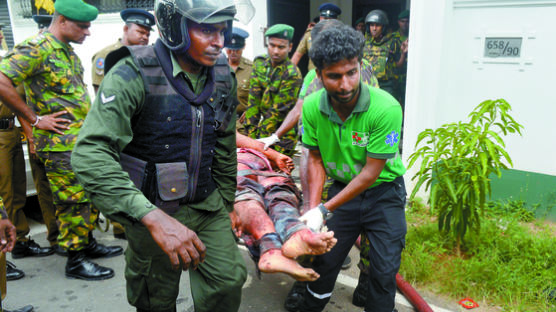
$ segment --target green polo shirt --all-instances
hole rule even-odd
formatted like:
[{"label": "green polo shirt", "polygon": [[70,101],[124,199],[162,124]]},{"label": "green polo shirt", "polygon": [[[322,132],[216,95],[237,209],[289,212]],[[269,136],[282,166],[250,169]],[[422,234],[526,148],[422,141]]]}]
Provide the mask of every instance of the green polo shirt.
[{"label": "green polo shirt", "polygon": [[405,173],[405,169],[398,151],[398,146],[402,121],[402,112],[400,104],[388,93],[380,89],[361,84],[361,91],[357,102],[352,112],[344,123],[332,108],[325,89],[320,90],[308,96],[305,100],[303,108],[303,122],[304,128],[303,145],[310,150],[319,150],[321,154],[327,175],[334,179],[347,184],[360,173],[366,163],[367,157],[378,159],[388,159],[376,182],[371,187],[376,186],[384,182],[389,182]]}]

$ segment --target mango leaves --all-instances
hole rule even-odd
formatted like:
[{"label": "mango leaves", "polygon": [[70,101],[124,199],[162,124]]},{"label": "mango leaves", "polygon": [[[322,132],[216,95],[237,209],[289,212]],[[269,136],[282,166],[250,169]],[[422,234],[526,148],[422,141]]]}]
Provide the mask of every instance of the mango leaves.
[{"label": "mango leaves", "polygon": [[502,137],[510,133],[516,133],[520,135],[523,127],[510,116],[511,106],[503,99],[483,101],[469,115],[469,121],[446,124],[434,130],[426,129],[418,135],[415,147],[416,151],[409,157],[409,168],[421,160],[419,170],[412,179],[417,181],[409,200],[412,200],[424,184],[426,192],[430,189],[429,203],[432,211],[438,215],[439,230],[455,236],[458,251],[466,233],[470,230],[480,231],[480,217],[485,207],[486,201],[491,192],[489,175],[495,174],[500,178],[501,170],[513,165],[511,159],[505,148],[505,144]]}]

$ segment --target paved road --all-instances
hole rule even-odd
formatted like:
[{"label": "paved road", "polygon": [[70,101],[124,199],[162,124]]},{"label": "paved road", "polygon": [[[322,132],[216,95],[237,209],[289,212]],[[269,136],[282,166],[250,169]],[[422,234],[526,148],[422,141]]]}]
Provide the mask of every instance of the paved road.
[{"label": "paved road", "polygon": [[[33,304],[37,312],[98,312],[115,311],[120,312],[135,311],[127,302],[125,292],[125,284],[123,275],[124,263],[123,256],[106,259],[98,259],[97,263],[115,269],[116,274],[114,278],[102,281],[85,281],[73,279],[69,279],[64,276],[64,269],[66,258],[56,255],[40,258],[26,258],[14,260],[8,254],[8,258],[27,274],[22,280],[8,282],[8,294],[3,306],[8,310],[17,308],[27,304]],[[256,277],[254,264],[243,247],[242,251],[249,274],[247,281],[244,286],[242,303],[240,311],[245,312],[286,311],[283,307],[283,301],[293,282],[291,278],[283,274],[263,274],[260,280]],[[350,269],[341,272],[331,301],[325,311],[329,312],[350,311],[364,311],[351,304],[351,295],[357,282],[358,272],[354,264]],[[178,312],[193,312],[191,297],[188,288],[189,283],[187,272],[182,277],[178,302]],[[109,245],[119,245],[125,248],[127,244],[124,240],[114,239],[110,233],[103,233],[95,230],[95,236],[101,243]],[[33,222],[31,237],[40,244],[46,246],[45,229],[44,225]],[[400,312],[414,311],[405,300],[402,295],[398,294],[397,299],[397,307]],[[358,260],[357,250],[353,249],[350,254],[355,264]]]}]

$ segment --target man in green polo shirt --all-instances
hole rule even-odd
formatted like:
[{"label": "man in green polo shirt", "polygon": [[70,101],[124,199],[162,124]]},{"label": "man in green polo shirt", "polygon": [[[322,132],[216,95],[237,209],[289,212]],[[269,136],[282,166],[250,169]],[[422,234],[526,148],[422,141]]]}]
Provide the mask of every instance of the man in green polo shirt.
[{"label": "man in green polo shirt", "polygon": [[[369,254],[371,261],[369,289],[367,293],[366,311],[393,311],[396,288],[395,276],[399,268],[402,250],[405,243],[406,226],[404,210],[406,193],[402,176],[405,170],[398,152],[399,134],[401,130],[402,114],[400,104],[385,91],[362,84],[360,80],[360,65],[364,43],[363,35],[346,25],[323,30],[313,44],[310,55],[316,67],[317,75],[325,88],[306,97],[303,108],[303,145],[310,150],[308,161],[308,177],[311,209],[300,218],[314,231],[319,231],[325,220],[328,229],[334,231],[338,244],[328,253],[317,257],[313,263],[313,269],[322,276],[316,281],[308,283],[303,299],[295,311],[311,312],[322,311],[329,300],[344,259],[361,232],[365,232],[371,243]],[[324,182],[327,175],[335,180],[328,193],[328,202],[320,203]]]}]

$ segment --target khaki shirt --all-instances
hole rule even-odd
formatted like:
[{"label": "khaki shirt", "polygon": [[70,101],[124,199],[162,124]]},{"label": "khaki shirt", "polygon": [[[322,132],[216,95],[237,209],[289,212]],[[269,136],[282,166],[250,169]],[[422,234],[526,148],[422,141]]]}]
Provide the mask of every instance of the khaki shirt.
[{"label": "khaki shirt", "polygon": [[235,71],[238,85],[237,88],[237,96],[239,103],[236,111],[239,117],[247,108],[248,98],[249,94],[250,78],[253,63],[249,60],[243,57],[242,57],[238,66]]},{"label": "khaki shirt", "polygon": [[92,62],[92,82],[93,86],[99,86],[104,77],[104,68],[106,56],[111,52],[116,50],[122,47],[121,39],[117,39],[119,40],[115,43],[107,46],[93,55]]},{"label": "khaki shirt", "polygon": [[311,70],[315,68],[315,66],[311,60],[309,56],[309,52],[312,45],[312,43],[311,32],[312,28],[310,28],[306,30],[306,31],[295,52],[299,53],[303,55],[307,55],[308,59],[308,70]]}]

